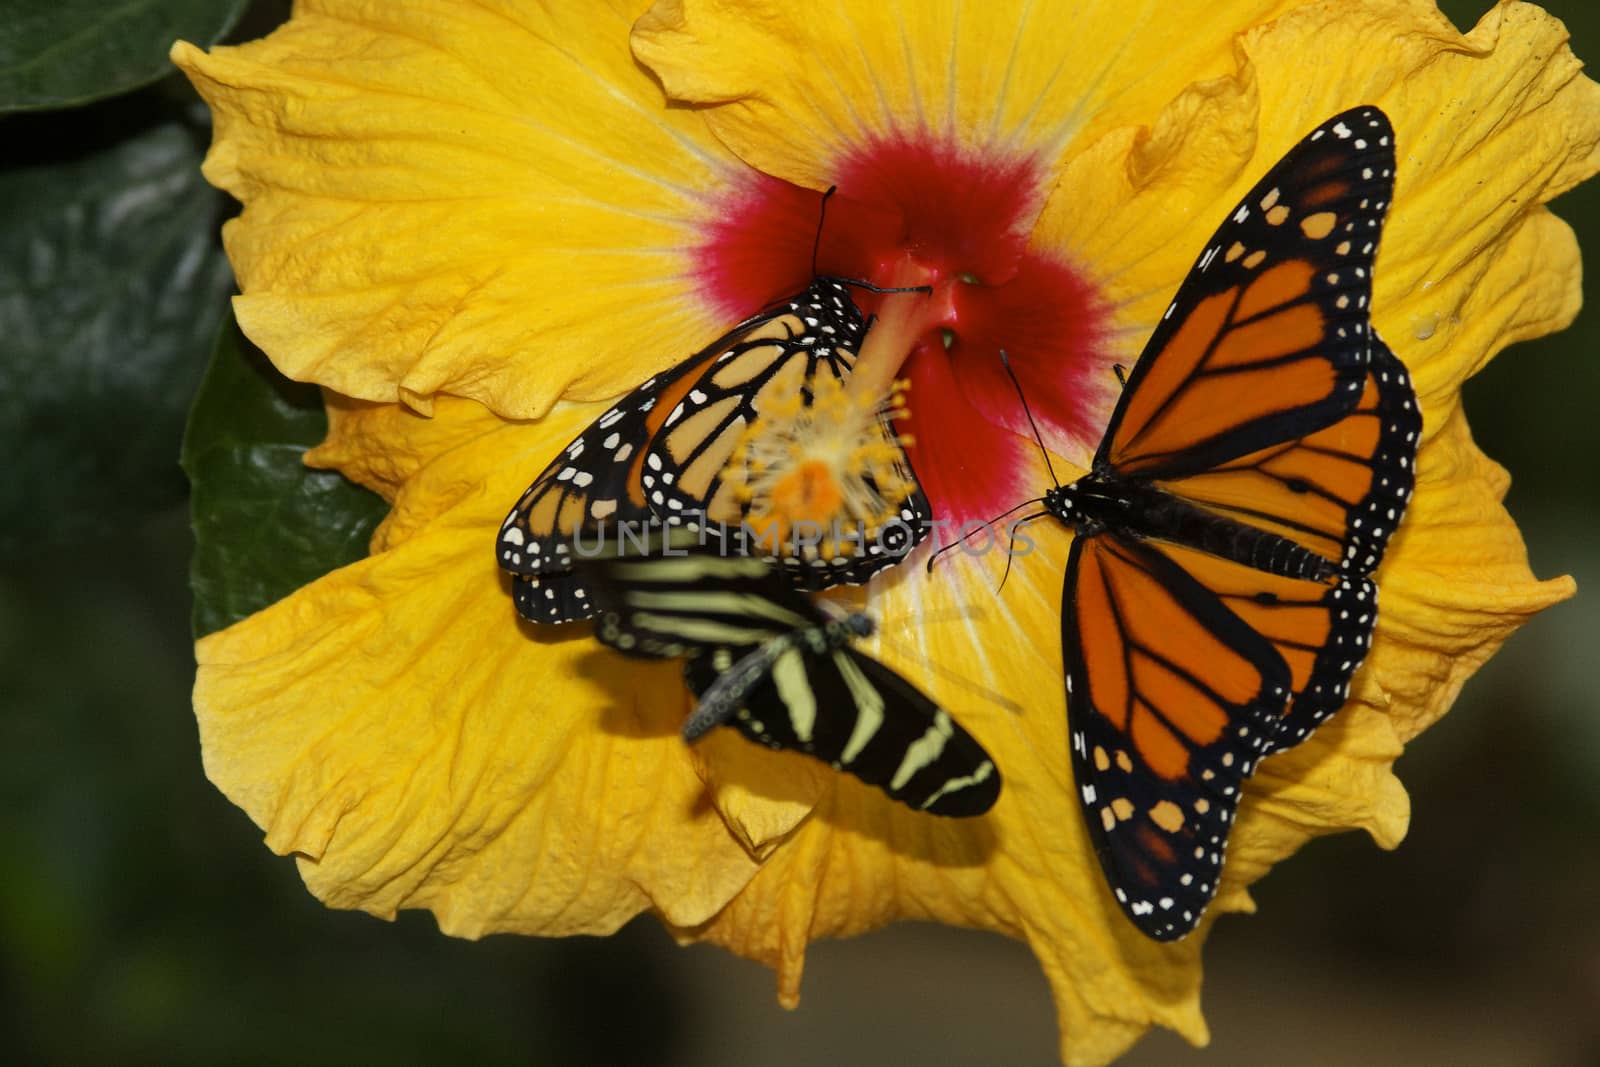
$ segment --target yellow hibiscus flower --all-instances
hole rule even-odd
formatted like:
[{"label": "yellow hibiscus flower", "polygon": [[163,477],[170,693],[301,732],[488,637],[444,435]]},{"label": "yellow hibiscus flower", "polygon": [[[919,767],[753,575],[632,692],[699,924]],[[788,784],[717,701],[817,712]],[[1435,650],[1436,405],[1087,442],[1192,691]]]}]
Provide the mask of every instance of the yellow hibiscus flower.
[{"label": "yellow hibiscus flower", "polygon": [[[1202,1043],[1199,950],[1215,915],[1251,908],[1246,887],[1312,836],[1358,826],[1389,848],[1405,834],[1409,800],[1389,768],[1404,744],[1445,713],[1463,682],[1526,617],[1572,592],[1570,580],[1536,581],[1501,500],[1507,477],[1475,448],[1459,404],[1460,383],[1508,343],[1564,327],[1578,307],[1578,252],[1569,230],[1542,205],[1596,170],[1600,92],[1580,74],[1560,24],[1530,4],[1504,3],[1463,37],[1430,4],[1412,0],[1031,2],[833,2],[487,3],[308,0],[268,39],[235,48],[173,50],[216,116],[206,176],[245,204],[224,235],[240,282],[239,323],[285,374],[326,388],[331,430],[310,458],[384,494],[393,504],[365,559],[198,643],[195,699],[207,771],[329,905],[384,914],[427,907],[451,935],[607,933],[648,908],[683,941],[710,941],[775,967],[781,1001],[797,1002],[806,943],[911,917],[996,930],[1031,944],[1055,993],[1066,1062],[1104,1063],[1157,1024]],[[811,277],[818,189],[842,187],[818,260],[824,271],[888,283],[900,264],[981,283],[960,288],[949,335],[916,339],[904,365],[916,468],[940,518],[986,517],[1039,492],[1042,474],[994,350],[1008,350],[1055,454],[1086,464],[1114,402],[1109,367],[1130,364],[1222,213],[1307,129],[1353,104],[1378,104],[1397,127],[1398,184],[1375,275],[1373,321],[1413,374],[1426,422],[1412,507],[1378,574],[1384,613],[1349,705],[1306,743],[1263,764],[1241,805],[1219,894],[1199,933],[1170,945],[1147,940],[1120,916],[1089,848],[1069,770],[1058,626],[1065,530],[1039,528],[1037,553],[996,598],[988,562],[897,568],[870,586],[870,607],[888,633],[871,649],[957,713],[1003,769],[1005,792],[987,817],[955,821],[915,814],[813,762],[714,734],[692,750],[677,737],[688,703],[673,666],[607,659],[582,628],[520,626],[490,552],[501,519],[530,479],[610,401]],[[981,679],[990,701],[950,677]]]}]

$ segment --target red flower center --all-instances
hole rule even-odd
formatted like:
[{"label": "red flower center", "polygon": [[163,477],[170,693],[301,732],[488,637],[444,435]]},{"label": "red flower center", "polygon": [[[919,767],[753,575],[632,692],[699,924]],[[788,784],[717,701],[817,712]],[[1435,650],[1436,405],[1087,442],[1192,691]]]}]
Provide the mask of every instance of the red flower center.
[{"label": "red flower center", "polygon": [[[1109,360],[1101,351],[1106,313],[1093,287],[1065,261],[1027,248],[1027,231],[1043,194],[1041,169],[1030,158],[975,156],[952,147],[905,138],[869,144],[842,162],[824,221],[819,194],[758,173],[723,203],[698,253],[699,273],[710,297],[733,322],[804,289],[816,273],[890,286],[904,283],[908,270],[936,291],[899,373],[911,383],[903,428],[914,440],[907,453],[938,518],[959,522],[988,518],[1048,488],[1020,476],[1037,449],[1016,392],[999,361],[1004,349],[1046,439],[1056,448],[1087,455],[1100,435],[1104,393],[1097,376],[1110,375]],[[882,298],[862,290],[856,300],[868,315],[877,310]]]}]

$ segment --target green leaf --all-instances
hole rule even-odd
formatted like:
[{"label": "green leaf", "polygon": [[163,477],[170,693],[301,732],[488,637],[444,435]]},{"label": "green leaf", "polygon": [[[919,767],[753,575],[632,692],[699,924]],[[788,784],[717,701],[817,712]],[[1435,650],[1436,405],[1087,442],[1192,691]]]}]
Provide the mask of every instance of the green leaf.
[{"label": "green leaf", "polygon": [[[180,109],[152,91],[67,115],[17,116],[4,120],[14,151],[32,154],[0,171],[0,450],[8,467],[0,485],[0,559],[33,545],[92,536],[103,551],[113,551],[124,519],[176,503],[185,491],[176,460],[185,415],[233,281],[216,233],[227,200],[203,183],[199,171],[201,133],[173,117]],[[28,135],[48,124],[61,138],[51,143]]]},{"label": "green leaf", "polygon": [[207,48],[223,37],[238,19],[248,0],[0,0],[0,112],[70,107],[123,93],[158,80],[172,71],[167,52],[179,38]]},{"label": "green leaf", "polygon": [[194,403],[183,445],[182,464],[192,483],[192,523],[196,544],[190,575],[194,601],[193,628],[197,637],[232,624],[333,570],[365,557],[373,530],[387,512],[386,501],[333,471],[308,469],[302,462],[304,451],[324,438],[328,423],[318,387],[286,380],[242,335],[230,317],[219,334],[212,361]]}]

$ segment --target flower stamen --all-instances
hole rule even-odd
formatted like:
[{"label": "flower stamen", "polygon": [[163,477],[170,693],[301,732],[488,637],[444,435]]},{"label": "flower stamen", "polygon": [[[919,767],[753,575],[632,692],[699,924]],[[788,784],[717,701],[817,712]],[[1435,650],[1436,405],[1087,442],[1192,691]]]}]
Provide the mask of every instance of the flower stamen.
[{"label": "flower stamen", "polygon": [[[906,417],[905,383],[892,383],[883,402],[852,391],[845,381],[823,374],[813,381],[809,404],[799,384],[772,389],[773,399],[747,429],[732,454],[724,479],[750,528],[764,542],[789,546],[799,532],[811,533],[816,554],[830,559],[853,547],[840,538],[879,529],[899,515],[899,507],[917,487],[902,450],[911,438],[894,430],[894,420]],[[713,518],[728,522],[733,516],[713,514]]]}]

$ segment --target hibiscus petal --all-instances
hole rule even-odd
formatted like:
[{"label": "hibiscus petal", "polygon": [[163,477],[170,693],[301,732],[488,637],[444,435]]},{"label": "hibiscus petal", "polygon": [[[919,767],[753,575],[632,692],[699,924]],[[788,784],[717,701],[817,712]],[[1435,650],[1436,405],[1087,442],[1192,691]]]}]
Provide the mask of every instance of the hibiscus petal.
[{"label": "hibiscus petal", "polygon": [[633,37],[635,54],[658,75],[673,99],[714,106],[707,121],[744,161],[766,172],[815,189],[828,186],[840,160],[862,145],[911,132],[966,147],[1018,150],[1053,166],[1074,144],[1158,110],[1185,84],[1231,70],[1233,35],[1294,5],[1286,0],[1221,0],[1206,4],[1203,19],[1177,17],[1168,0],[1096,4],[1007,0],[970,7],[913,0],[795,4],[721,0],[662,0],[637,22]]},{"label": "hibiscus petal", "polygon": [[728,188],[734,162],[691,111],[661,109],[659,92],[626,51],[627,5],[479,5],[443,0],[403,6],[325,0],[299,5],[294,19],[265,40],[205,53],[180,42],[172,54],[211,106],[216,130],[205,174],[246,205],[223,235],[244,294],[234,303],[241,326],[287,375],[370,401],[404,401],[426,413],[436,391],[471,397],[510,417],[538,416],[563,394],[587,400],[614,396],[705,342],[720,323],[698,298],[688,249],[717,196]]},{"label": "hibiscus petal", "polygon": [[[323,393],[330,426],[324,441],[306,453],[307,465],[335,470],[393,502],[406,482],[443,453],[504,427],[506,422],[478,403],[444,396],[436,402],[432,416],[424,416],[403,405],[360,401],[326,389]],[[569,417],[554,411],[549,421],[552,425]]]}]

